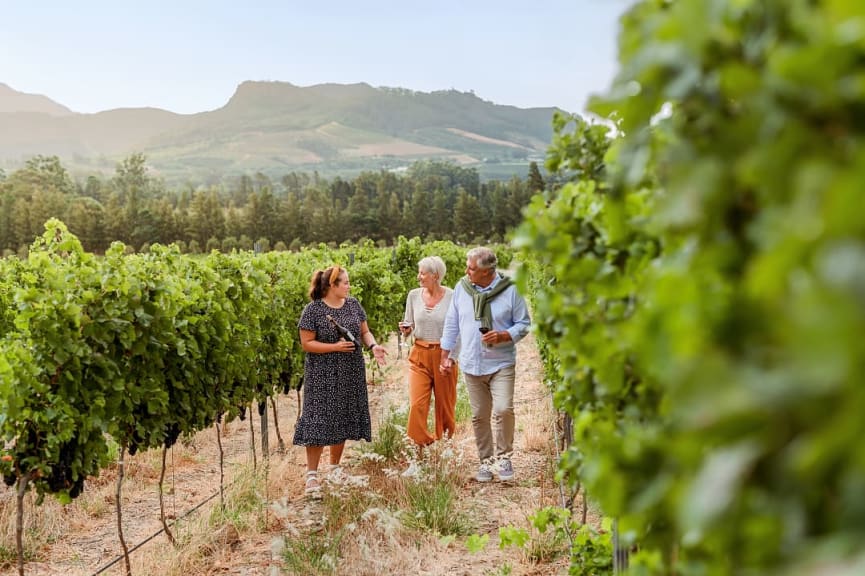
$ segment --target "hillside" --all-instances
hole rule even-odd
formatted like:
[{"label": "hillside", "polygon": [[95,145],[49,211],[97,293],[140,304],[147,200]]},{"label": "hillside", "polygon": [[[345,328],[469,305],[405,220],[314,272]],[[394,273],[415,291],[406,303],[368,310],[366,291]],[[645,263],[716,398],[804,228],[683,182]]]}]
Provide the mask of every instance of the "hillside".
[{"label": "hillside", "polygon": [[0,113],[21,112],[35,112],[52,116],[63,116],[73,114],[71,110],[57,103],[42,95],[29,94],[16,91],[4,83],[0,82]]},{"label": "hillside", "polygon": [[460,164],[497,167],[513,163],[523,171],[529,158],[541,158],[552,136],[551,121],[554,108],[524,109],[485,101],[473,94],[451,90],[426,93],[396,88],[378,88],[365,84],[325,84],[303,87],[281,82],[243,82],[223,108],[187,116],[153,108],[116,109],[92,114],[77,114],[43,96],[23,94],[0,84],[0,165],[10,170],[36,154],[57,155],[73,172],[113,171],[116,162],[134,152],[145,152],[149,164],[168,180],[212,180],[242,173],[260,172],[277,177],[290,171],[317,171],[325,175],[348,174],[367,169],[395,168],[422,159],[450,160]]}]

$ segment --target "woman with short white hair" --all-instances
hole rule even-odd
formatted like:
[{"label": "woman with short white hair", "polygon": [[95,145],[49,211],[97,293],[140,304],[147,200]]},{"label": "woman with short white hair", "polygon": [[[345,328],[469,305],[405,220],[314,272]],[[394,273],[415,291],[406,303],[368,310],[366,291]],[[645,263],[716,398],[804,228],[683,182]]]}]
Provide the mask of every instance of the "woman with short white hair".
[{"label": "woman with short white hair", "polygon": [[[414,343],[409,354],[409,372],[408,377],[410,405],[407,426],[407,434],[421,449],[444,436],[454,436],[456,425],[455,417],[457,393],[456,389],[457,369],[444,373],[439,370],[442,360],[440,342],[445,316],[451,303],[453,289],[440,285],[446,273],[446,265],[439,256],[429,256],[419,260],[417,279],[420,287],[410,291],[407,297],[404,317],[399,326],[403,336],[414,335]],[[433,396],[435,404],[435,432],[430,432],[427,425],[430,402]],[[403,475],[412,476],[418,473],[417,463],[413,463]]]}]

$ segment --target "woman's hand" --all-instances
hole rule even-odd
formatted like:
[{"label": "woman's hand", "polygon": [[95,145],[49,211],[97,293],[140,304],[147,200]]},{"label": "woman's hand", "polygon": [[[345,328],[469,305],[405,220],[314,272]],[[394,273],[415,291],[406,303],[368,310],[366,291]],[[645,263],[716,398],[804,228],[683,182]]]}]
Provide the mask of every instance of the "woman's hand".
[{"label": "woman's hand", "polygon": [[346,340],[341,339],[334,343],[335,348],[333,352],[353,352],[357,349],[354,343]]},{"label": "woman's hand", "polygon": [[387,351],[382,345],[376,344],[371,349],[373,356],[379,365],[384,365],[386,362],[385,356],[389,353]]}]

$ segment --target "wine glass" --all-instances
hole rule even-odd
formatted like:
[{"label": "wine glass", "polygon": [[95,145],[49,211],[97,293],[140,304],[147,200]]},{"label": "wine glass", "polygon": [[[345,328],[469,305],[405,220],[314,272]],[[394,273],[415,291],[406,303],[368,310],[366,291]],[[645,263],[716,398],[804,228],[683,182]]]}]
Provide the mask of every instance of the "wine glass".
[{"label": "wine glass", "polygon": [[412,328],[412,322],[400,321],[398,324],[399,329],[398,336],[399,336],[398,341],[398,358],[401,358],[401,353],[403,348],[409,348],[409,342],[408,342],[411,326]]},{"label": "wine glass", "polygon": [[[482,335],[485,334],[491,330],[491,328],[487,326],[481,326],[479,327],[479,331]],[[482,347],[482,352],[485,352],[487,348],[488,349],[492,346],[482,341],[481,343]]]}]

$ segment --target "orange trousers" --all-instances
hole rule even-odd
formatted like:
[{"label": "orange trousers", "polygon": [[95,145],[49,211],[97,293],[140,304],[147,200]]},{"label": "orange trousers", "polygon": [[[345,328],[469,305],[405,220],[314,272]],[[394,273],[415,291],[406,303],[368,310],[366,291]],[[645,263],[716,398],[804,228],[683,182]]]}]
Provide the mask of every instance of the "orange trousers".
[{"label": "orange trousers", "polygon": [[[440,344],[416,339],[409,355],[409,373],[408,377],[410,405],[407,426],[407,435],[420,446],[428,445],[444,435],[453,436],[456,428],[455,413],[457,394],[457,368],[456,364],[447,374],[442,374],[439,369],[441,358]],[[435,437],[430,433],[427,422],[431,398],[434,393],[435,399]]]}]

